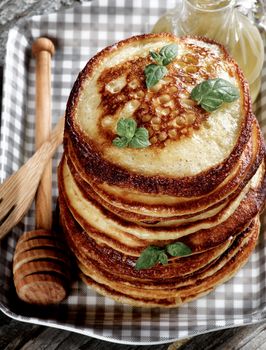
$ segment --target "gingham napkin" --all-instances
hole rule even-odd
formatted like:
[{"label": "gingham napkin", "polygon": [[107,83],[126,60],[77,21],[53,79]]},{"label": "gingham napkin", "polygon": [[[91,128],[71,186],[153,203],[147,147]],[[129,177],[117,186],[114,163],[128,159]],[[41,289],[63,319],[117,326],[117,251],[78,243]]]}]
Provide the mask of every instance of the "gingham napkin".
[{"label": "gingham napkin", "polygon": [[[140,344],[165,342],[221,328],[258,322],[266,318],[266,279],[265,275],[266,265],[266,233],[263,228],[259,243],[246,266],[232,279],[227,283],[222,285],[209,295],[179,308],[171,309],[149,309],[135,308],[118,304],[111,300],[99,295],[78,281],[73,284],[70,296],[61,305],[41,310],[20,303],[16,297],[12,280],[12,258],[16,242],[22,231],[34,229],[34,208],[32,208],[21,224],[16,227],[0,245],[0,307],[6,314],[19,320],[61,328],[116,342]],[[52,65],[53,119],[54,123],[64,111],[68,95],[77,75],[91,56],[104,47],[129,36],[149,31],[160,15],[177,4],[174,0],[161,1],[157,0],[100,0],[80,5],[60,13],[34,17],[22,25],[11,30],[8,39],[4,76],[2,122],[0,148],[1,155],[0,164],[0,177],[2,181],[20,166],[34,152],[34,69],[35,62],[30,53],[30,47],[33,40],[41,35],[54,38],[57,46]],[[261,93],[256,106],[256,113],[266,136],[266,66],[264,66]],[[53,186],[54,204],[57,196],[56,166],[61,155],[61,149],[54,159]]]}]

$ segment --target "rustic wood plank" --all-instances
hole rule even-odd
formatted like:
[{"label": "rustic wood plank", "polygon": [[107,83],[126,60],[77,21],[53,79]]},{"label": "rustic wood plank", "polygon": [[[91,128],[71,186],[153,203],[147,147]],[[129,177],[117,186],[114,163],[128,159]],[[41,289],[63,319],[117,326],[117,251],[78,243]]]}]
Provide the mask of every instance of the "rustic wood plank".
[{"label": "rustic wood plank", "polygon": [[228,329],[202,335],[191,338],[186,344],[179,346],[178,342],[173,344],[169,346],[168,350],[232,350],[266,350],[266,322],[260,324]]},{"label": "rustic wood plank", "polygon": [[42,327],[36,325],[32,325],[15,321],[15,320],[10,319],[1,313],[0,314],[0,350],[6,350],[21,349],[25,342],[26,342],[41,331]]},{"label": "rustic wood plank", "polygon": [[[82,335],[73,333],[66,331],[61,331],[57,329],[47,328],[43,332],[39,334],[35,337],[24,344],[21,350],[39,350],[40,348],[43,350],[66,350],[64,349],[73,350],[114,350],[139,350],[137,349],[146,350],[166,350],[168,346],[166,345],[144,346],[123,345],[119,344],[111,343],[92,338]],[[15,349],[17,350],[21,348]]]},{"label": "rustic wood plank", "polygon": [[40,349],[44,350],[75,349],[79,349],[80,347],[88,342],[88,338],[84,336],[66,331],[61,331],[57,329],[51,328],[46,328],[44,331],[34,337],[26,343],[24,345],[22,348],[24,350],[38,350]]}]

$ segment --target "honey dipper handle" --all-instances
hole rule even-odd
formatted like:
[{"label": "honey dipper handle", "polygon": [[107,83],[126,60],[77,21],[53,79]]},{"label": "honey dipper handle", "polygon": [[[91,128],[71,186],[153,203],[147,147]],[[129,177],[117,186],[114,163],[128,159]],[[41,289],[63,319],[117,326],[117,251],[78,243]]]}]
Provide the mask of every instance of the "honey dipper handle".
[{"label": "honey dipper handle", "polygon": [[[35,138],[36,150],[49,138],[51,131],[51,56],[54,52],[54,45],[48,38],[39,38],[32,44],[32,52],[36,59],[36,95],[35,99],[36,103],[36,119]],[[50,230],[52,223],[52,161],[49,160],[44,170],[37,192],[35,205],[36,209],[35,219],[36,223],[36,228],[41,229],[39,228]]]}]

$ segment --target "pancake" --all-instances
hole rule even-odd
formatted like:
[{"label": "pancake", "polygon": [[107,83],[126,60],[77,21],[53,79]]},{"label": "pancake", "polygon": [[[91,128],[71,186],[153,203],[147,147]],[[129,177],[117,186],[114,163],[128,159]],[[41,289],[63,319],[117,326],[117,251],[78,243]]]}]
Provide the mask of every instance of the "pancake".
[{"label": "pancake", "polygon": [[[111,196],[100,190],[96,184],[90,184],[84,181],[84,174],[81,168],[77,169],[68,153],[67,161],[72,173],[79,188],[107,209],[126,220],[154,225],[165,225],[173,220],[177,223],[178,218],[188,221],[193,221],[211,216],[217,212],[226,205],[225,198],[234,197],[240,192],[256,171],[265,153],[264,146],[264,142],[259,131],[257,123],[254,123],[254,129],[253,136],[247,146],[241,161],[241,167],[227,182],[222,184],[213,192],[205,196],[188,199],[165,196],[150,196],[129,192],[128,194],[123,188],[117,197],[117,188],[115,188],[116,194],[112,192]],[[158,204],[150,204],[155,199]],[[137,198],[141,200],[137,203]]]},{"label": "pancake", "polygon": [[[67,102],[64,138],[64,153],[58,168],[58,178],[60,223],[67,243],[75,258],[81,278],[86,284],[100,293],[122,303],[144,307],[176,307],[207,294],[218,285],[227,281],[245,264],[256,244],[260,226],[259,216],[265,206],[266,194],[265,162],[266,158],[265,145],[260,127],[252,110],[248,85],[235,61],[231,58],[223,46],[209,39],[197,37],[177,37],[167,33],[141,35],[124,40],[101,51],[88,62],[77,78]],[[222,90],[215,85],[217,81],[224,81]],[[200,96],[194,98],[195,88],[200,90]],[[209,103],[204,106],[202,102],[207,95]],[[154,75],[148,77],[148,71]]]},{"label": "pancake", "polygon": [[175,278],[173,282],[168,283],[164,289],[158,289],[156,284],[151,288],[146,288],[142,285],[137,289],[136,282],[129,284],[128,281],[122,283],[119,277],[109,274],[104,271],[100,272],[94,264],[90,265],[86,263],[86,267],[79,263],[82,272],[81,276],[84,282],[94,287],[101,294],[111,297],[117,301],[130,304],[136,306],[153,307],[158,306],[171,307],[175,307],[199,297],[200,295],[208,293],[217,285],[225,282],[233,276],[246,262],[252,250],[254,249],[259,232],[259,221],[257,217],[254,227],[243,234],[239,236],[235,242],[225,251],[215,263],[197,273],[193,274],[188,277],[179,279]]},{"label": "pancake", "polygon": [[[200,282],[201,281],[214,275],[223,267],[231,261],[236,258],[239,251],[243,250],[249,241],[257,237],[259,229],[258,220],[256,222],[250,230],[240,235],[216,260],[211,262],[202,268],[184,276],[171,278],[166,278],[154,281],[150,280],[142,280],[142,278],[133,280],[125,278],[121,278],[119,274],[113,272],[115,269],[105,269],[97,264],[97,262],[86,260],[86,265],[83,265],[80,261],[79,266],[82,272],[92,278],[99,283],[103,283],[112,287],[118,291],[128,295],[135,296],[138,294],[148,297],[152,294],[154,296],[163,298],[168,297],[185,296],[186,294],[202,292],[199,288]],[[208,287],[212,287],[211,283]],[[189,289],[189,291],[183,289]]]},{"label": "pancake", "polygon": [[161,307],[165,308],[176,307],[180,306],[184,303],[188,302],[205,295],[212,291],[212,289],[206,290],[202,293],[194,294],[182,299],[180,298],[154,299],[156,298],[143,298],[139,297],[139,298],[127,296],[114,290],[103,284],[99,284],[92,279],[86,275],[80,272],[80,276],[84,283],[95,290],[100,294],[108,297],[113,299],[119,303],[126,304],[137,307]]},{"label": "pancake", "polygon": [[75,218],[83,227],[87,224],[97,230],[109,235],[122,238],[123,233],[142,239],[155,241],[176,240],[187,235],[204,230],[206,237],[210,233],[214,234],[214,228],[224,233],[225,229],[231,232],[242,223],[249,222],[260,210],[264,202],[266,193],[265,186],[265,171],[263,162],[253,177],[236,199],[231,202],[225,210],[223,210],[212,219],[199,220],[198,222],[187,223],[180,226],[152,227],[142,226],[125,221],[107,211],[87,196],[85,197],[76,184],[66,164],[63,168],[59,167],[60,187],[62,183],[62,189],[69,208]]},{"label": "pancake", "polygon": [[[119,202],[117,204],[117,198],[112,197],[112,203],[103,198],[102,192],[100,195],[96,192],[97,187],[95,184],[91,185],[85,182],[79,170],[78,171],[68,155],[67,161],[76,182],[80,189],[88,196],[92,198],[110,211],[126,220],[137,222],[144,224],[159,225],[175,224],[179,221],[194,221],[212,216],[216,214],[226,206],[226,199],[236,197],[254,174],[262,160],[264,153],[264,141],[259,137],[259,148],[254,147],[253,153],[254,159],[243,157],[243,168],[237,173],[235,177],[211,194],[207,196],[199,198],[195,198],[189,201],[175,203],[171,205],[164,204],[158,205],[150,205],[145,199],[150,199],[150,197],[146,198],[142,197],[142,202],[129,204],[128,199],[135,196],[132,193],[128,195],[120,196]],[[207,208],[201,208],[201,204],[210,205],[211,202],[213,204]],[[138,213],[149,212],[150,216]],[[254,143],[257,143],[258,138],[255,138]],[[137,204],[138,204],[138,210],[136,210]],[[164,197],[165,202],[168,200]],[[120,209],[125,207],[128,209]]]},{"label": "pancake", "polygon": [[[110,217],[107,219],[103,217],[98,217],[91,213],[89,209],[85,209],[85,214],[81,215],[72,207],[70,202],[66,201],[63,195],[60,196],[60,207],[63,212],[62,216],[71,222],[71,216],[62,208],[66,207],[71,210],[75,218],[88,234],[91,237],[101,244],[106,244],[112,248],[123,253],[130,254],[137,257],[147,245],[155,245],[160,246],[168,244],[176,240],[176,238],[170,239],[169,227],[165,229],[164,239],[159,240],[156,235],[154,240],[146,238],[146,236],[141,238],[136,235],[136,230],[147,229],[139,226],[130,226],[126,222],[117,229],[114,229],[116,223],[112,221]],[[182,236],[180,240],[189,246],[194,253],[204,251],[212,248],[224,242],[237,234],[247,226],[254,216],[262,210],[265,199],[266,191],[266,181],[264,176],[260,186],[264,189],[251,190],[249,195],[236,210],[234,214],[221,224],[207,229],[202,229],[186,236]],[[94,222],[87,223],[86,218],[86,214],[94,219]],[[157,230],[154,235],[158,234]],[[65,192],[61,190],[61,194]]]},{"label": "pancake", "polygon": [[[135,270],[134,266],[136,262],[137,256],[130,255],[130,253],[123,253],[102,242],[85,231],[83,229],[75,220],[64,204],[60,200],[60,210],[62,214],[62,218],[61,223],[65,233],[69,245],[76,257],[86,265],[93,259],[96,265],[101,265],[108,269],[114,269],[119,273],[120,277],[125,275],[133,277],[150,278],[159,279],[163,273],[164,279],[181,276],[191,273],[205,266],[207,261],[209,263],[219,257],[231,244],[233,240],[233,237],[229,237],[226,241],[205,252],[197,254],[192,254],[188,257],[182,258],[171,258],[168,267],[160,266],[155,269],[140,271]],[[123,265],[120,264],[123,260]]]},{"label": "pancake", "polygon": [[[119,278],[127,277],[136,278],[143,280],[155,280],[155,283],[162,280],[166,284],[167,279],[181,277],[194,272],[202,268],[206,265],[214,261],[231,245],[234,239],[231,235],[225,242],[214,248],[202,253],[196,254],[192,254],[186,257],[171,258],[168,266],[160,265],[150,269],[138,270],[134,268],[137,258],[138,257],[120,252],[103,243],[98,241],[90,236],[73,218],[66,207],[60,202],[60,210],[62,213],[62,219],[61,223],[63,228],[69,245],[76,257],[86,265],[88,261],[95,260],[95,265],[99,265],[110,271],[115,271]],[[254,227],[254,220],[241,232],[247,234]],[[241,234],[240,231],[237,236]]]},{"label": "pancake", "polygon": [[[66,112],[65,146],[70,140],[81,167],[86,170],[88,181],[91,177],[96,181],[147,193],[164,194],[187,197],[203,195],[212,191],[224,180],[239,159],[250,137],[253,118],[248,87],[239,68],[222,46],[206,39],[189,38],[189,37],[178,38],[167,33],[137,36],[126,40],[105,49],[95,56],[85,67],[75,82],[68,101]],[[180,128],[176,127],[177,136],[153,143],[150,147],[140,149],[115,147],[112,143],[115,135],[114,128],[120,117],[133,117],[150,131],[150,137],[170,130],[170,124],[179,116],[174,116],[176,111],[183,116],[185,125]],[[189,95],[193,87],[204,79],[222,77],[238,87],[240,98],[209,114],[197,105],[190,105]],[[179,50],[178,56],[168,65],[168,74],[154,91],[146,88],[143,74],[145,66],[153,61],[149,54],[149,50],[157,50],[168,44],[177,43]],[[151,121],[145,123],[143,117],[149,112],[153,116],[166,120],[156,132]],[[166,94],[173,104],[172,110],[160,102]],[[192,65],[196,70],[193,75],[187,67]],[[170,113],[162,117],[161,110],[165,110]],[[195,121],[189,126],[188,115]],[[146,112],[142,110],[146,103],[148,107]],[[193,60],[195,64],[184,63]],[[135,97],[138,92],[142,97]],[[212,72],[208,72],[212,66]],[[175,93],[171,92],[175,88]]]}]

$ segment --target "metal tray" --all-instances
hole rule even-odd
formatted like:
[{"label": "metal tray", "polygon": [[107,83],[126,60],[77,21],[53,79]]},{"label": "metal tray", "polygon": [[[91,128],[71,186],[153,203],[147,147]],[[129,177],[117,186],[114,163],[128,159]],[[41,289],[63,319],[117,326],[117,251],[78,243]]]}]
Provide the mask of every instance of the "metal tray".
[{"label": "metal tray", "polygon": [[[144,344],[166,343],[182,338],[214,330],[258,322],[266,319],[266,280],[265,276],[266,258],[266,244],[265,219],[259,242],[255,251],[246,265],[236,276],[227,283],[220,286],[213,292],[207,296],[178,308],[172,309],[155,309],[135,308],[119,304],[94,292],[79,281],[74,282],[70,296],[60,305],[42,309],[23,304],[16,297],[12,279],[12,259],[16,241],[23,231],[34,229],[34,206],[25,218],[6,238],[0,245],[0,309],[7,315],[18,320],[60,328],[119,343]],[[59,13],[34,17],[9,31],[7,46],[4,75],[2,121],[0,147],[1,156],[0,163],[0,177],[2,181],[20,166],[34,152],[34,68],[35,62],[30,53],[31,42],[40,35],[54,38],[57,48],[52,62],[53,123],[63,114],[71,87],[78,73],[92,55],[105,46],[132,35],[149,31],[159,16],[177,3],[173,0],[162,2],[151,0],[128,2],[121,0],[101,0],[83,4]],[[261,94],[255,107],[257,114],[266,136],[266,65],[263,72],[263,81]],[[56,167],[63,150],[59,150],[54,160],[53,177],[53,195],[55,204],[57,193]]]}]

